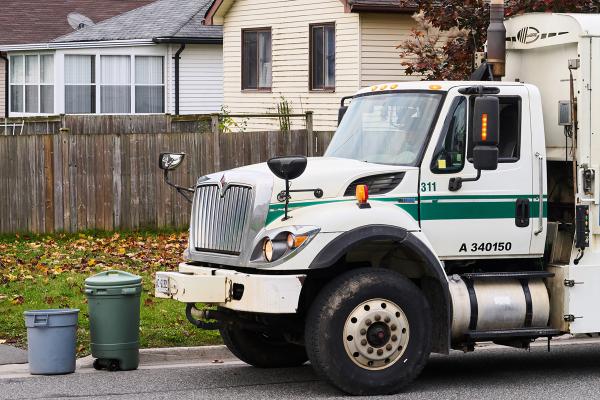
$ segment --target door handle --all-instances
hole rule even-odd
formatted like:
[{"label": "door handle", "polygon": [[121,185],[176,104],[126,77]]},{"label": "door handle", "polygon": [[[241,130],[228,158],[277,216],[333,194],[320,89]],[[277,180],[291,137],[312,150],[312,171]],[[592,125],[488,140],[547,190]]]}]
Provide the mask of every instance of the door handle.
[{"label": "door handle", "polygon": [[539,209],[538,218],[538,229],[533,234],[538,235],[543,232],[543,217],[544,219],[543,213],[544,193],[543,178],[544,180],[543,165],[543,159],[542,155],[537,151],[535,154],[539,161],[539,192],[538,205]]},{"label": "door handle", "polygon": [[515,225],[518,227],[528,227],[530,223],[530,199],[518,199],[516,202]]}]

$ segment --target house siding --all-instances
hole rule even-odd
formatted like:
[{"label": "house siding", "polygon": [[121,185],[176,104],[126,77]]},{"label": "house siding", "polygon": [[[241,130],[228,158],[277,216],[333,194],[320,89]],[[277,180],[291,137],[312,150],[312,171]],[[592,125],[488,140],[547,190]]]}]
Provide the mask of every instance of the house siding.
[{"label": "house siding", "polygon": [[[293,113],[314,112],[314,130],[334,130],[337,124],[337,113],[341,97],[354,94],[359,88],[360,79],[358,62],[360,53],[359,46],[359,14],[344,13],[344,5],[338,0],[297,0],[293,1],[263,0],[236,0],[225,16],[223,57],[224,61],[224,101],[232,113],[255,113],[274,112],[283,96],[290,104]],[[272,27],[272,89],[270,93],[241,91],[241,32],[243,28]],[[318,92],[309,92],[309,24],[321,22],[336,22],[336,87],[334,93]],[[255,129],[276,126],[276,121],[271,122],[251,120],[248,125],[250,129]]]},{"label": "house siding", "polygon": [[361,29],[361,87],[369,86],[384,82],[419,80],[420,76],[416,75],[410,76],[405,75],[405,67],[401,65],[400,50],[395,47],[401,43],[409,37],[412,28],[417,27],[410,15],[377,13],[366,13],[360,15]]},{"label": "house siding", "polygon": [[[222,47],[218,45],[186,45],[185,50],[181,53],[180,66],[180,83],[179,87],[180,95],[180,114],[200,114],[218,112],[223,104],[223,74]],[[175,81],[174,62],[172,58],[179,48],[179,45],[172,45],[169,49],[167,72],[169,77],[168,94],[169,113],[175,114]]]},{"label": "house siding", "polygon": [[6,64],[4,60],[0,58],[0,117],[6,117],[6,103],[7,99],[5,98],[6,90],[5,83],[6,83],[5,79],[6,73]]}]

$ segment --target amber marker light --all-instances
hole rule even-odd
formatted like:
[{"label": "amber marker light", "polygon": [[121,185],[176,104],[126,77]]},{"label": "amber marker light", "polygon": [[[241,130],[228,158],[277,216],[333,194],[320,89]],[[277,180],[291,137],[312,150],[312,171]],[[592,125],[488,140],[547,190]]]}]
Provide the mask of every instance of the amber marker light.
[{"label": "amber marker light", "polygon": [[359,205],[367,204],[368,198],[368,186],[366,185],[357,185],[356,188],[356,198]]},{"label": "amber marker light", "polygon": [[429,88],[431,90],[441,90],[442,88],[442,86],[440,85],[430,85]]},{"label": "amber marker light", "polygon": [[488,115],[487,113],[483,113],[481,117],[481,140],[485,142],[487,140],[488,122]]},{"label": "amber marker light", "polygon": [[287,237],[287,245],[289,249],[294,249],[299,247],[308,239],[308,235],[295,235],[291,233],[289,233]]}]

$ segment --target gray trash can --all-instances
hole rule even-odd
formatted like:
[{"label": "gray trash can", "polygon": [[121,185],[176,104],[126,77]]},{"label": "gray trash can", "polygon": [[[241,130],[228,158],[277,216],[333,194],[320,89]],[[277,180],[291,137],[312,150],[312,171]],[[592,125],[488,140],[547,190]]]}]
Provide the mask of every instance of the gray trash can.
[{"label": "gray trash can", "polygon": [[27,330],[29,370],[31,374],[51,375],[56,374],[65,374],[74,372],[76,365],[76,337],[79,309],[49,309],[45,310],[25,311],[24,313]]}]

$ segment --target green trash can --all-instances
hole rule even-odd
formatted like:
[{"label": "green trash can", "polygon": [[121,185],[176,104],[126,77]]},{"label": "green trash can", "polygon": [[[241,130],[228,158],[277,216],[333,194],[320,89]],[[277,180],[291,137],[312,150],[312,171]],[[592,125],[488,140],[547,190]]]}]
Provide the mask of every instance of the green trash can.
[{"label": "green trash can", "polygon": [[97,359],[94,362],[94,368],[98,369],[119,370],[132,370],[137,369],[139,362],[139,332],[140,310],[140,297],[142,289],[142,277],[121,271],[106,271],[85,279],[85,291],[88,301],[92,356]]}]

